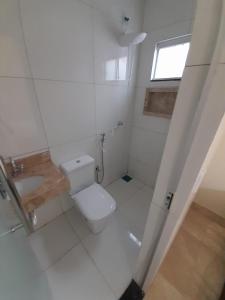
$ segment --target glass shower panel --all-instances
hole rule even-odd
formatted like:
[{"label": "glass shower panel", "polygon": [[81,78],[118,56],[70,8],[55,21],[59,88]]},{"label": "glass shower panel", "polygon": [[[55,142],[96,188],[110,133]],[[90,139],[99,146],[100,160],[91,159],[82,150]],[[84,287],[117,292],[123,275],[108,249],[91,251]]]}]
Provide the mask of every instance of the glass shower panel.
[{"label": "glass shower panel", "polygon": [[0,194],[0,299],[5,300],[52,300],[51,292],[48,286],[48,281],[45,273],[41,269],[38,261],[29,243],[29,238],[24,228],[21,228],[12,233],[10,230],[15,224],[20,224],[20,220],[9,200],[5,199],[4,200]]}]

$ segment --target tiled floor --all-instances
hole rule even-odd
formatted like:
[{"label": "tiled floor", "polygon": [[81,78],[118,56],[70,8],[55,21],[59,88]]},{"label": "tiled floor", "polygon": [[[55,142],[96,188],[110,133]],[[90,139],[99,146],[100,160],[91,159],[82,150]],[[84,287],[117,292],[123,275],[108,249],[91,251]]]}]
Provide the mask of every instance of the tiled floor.
[{"label": "tiled floor", "polygon": [[145,300],[151,299],[152,300],[205,300],[218,300],[220,296],[225,279],[225,220],[204,208],[197,205],[193,204],[180,229],[155,279],[146,296]]},{"label": "tiled floor", "polygon": [[[117,210],[111,219],[106,229],[101,233],[97,235],[93,235],[89,230],[81,218],[80,215],[74,208],[59,217],[52,222],[41,228],[29,237],[29,242],[34,253],[40,265],[42,271],[38,279],[39,285],[35,285],[36,277],[30,287],[35,286],[35,292],[32,293],[32,299],[55,300],[72,300],[76,299],[83,300],[118,300],[121,295],[131,280],[140,247],[146,220],[152,196],[152,190],[136,180],[126,183],[120,179],[105,188],[110,192],[117,202]],[[45,281],[44,289],[40,288]],[[42,298],[37,294],[43,294]]]}]

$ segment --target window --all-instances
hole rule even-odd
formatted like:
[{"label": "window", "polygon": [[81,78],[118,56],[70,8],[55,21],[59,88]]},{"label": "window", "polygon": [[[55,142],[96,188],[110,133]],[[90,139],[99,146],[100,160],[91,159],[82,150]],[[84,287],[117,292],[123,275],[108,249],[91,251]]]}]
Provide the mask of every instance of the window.
[{"label": "window", "polygon": [[183,72],[190,45],[190,35],[185,36],[164,41],[157,43],[156,47],[155,52],[152,71],[151,78],[152,81],[170,80],[174,80],[181,79]]}]

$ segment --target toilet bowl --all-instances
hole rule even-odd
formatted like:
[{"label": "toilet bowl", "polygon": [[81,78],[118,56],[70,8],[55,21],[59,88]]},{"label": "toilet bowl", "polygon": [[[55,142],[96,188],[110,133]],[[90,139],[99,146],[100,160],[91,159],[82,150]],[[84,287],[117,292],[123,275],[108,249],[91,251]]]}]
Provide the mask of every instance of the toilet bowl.
[{"label": "toilet bowl", "polygon": [[96,234],[102,231],[105,227],[116,208],[116,203],[112,196],[100,185],[95,182],[95,162],[93,158],[87,155],[85,155],[76,158],[61,165],[62,170],[69,179],[71,188],[70,195],[74,202],[74,204],[78,209],[92,232]]},{"label": "toilet bowl", "polygon": [[110,215],[115,211],[116,207],[116,202],[111,196],[103,187],[96,183],[95,183],[90,186],[74,195],[71,196],[74,201],[76,206],[86,220],[91,231],[95,233],[98,233],[102,231],[108,222]]}]

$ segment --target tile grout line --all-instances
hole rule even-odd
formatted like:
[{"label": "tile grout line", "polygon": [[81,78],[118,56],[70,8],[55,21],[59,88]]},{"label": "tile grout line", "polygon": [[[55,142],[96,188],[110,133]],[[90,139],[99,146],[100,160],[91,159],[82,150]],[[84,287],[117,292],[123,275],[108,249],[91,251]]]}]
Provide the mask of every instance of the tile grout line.
[{"label": "tile grout line", "polygon": [[[77,244],[75,241],[74,243],[71,247],[64,252],[60,257],[53,262],[46,268],[39,273],[41,273],[45,272],[52,267],[58,262],[64,258],[68,253],[72,251],[72,249],[73,249],[78,246],[81,245],[81,240],[74,230],[72,225],[70,223],[65,215],[66,212],[64,212],[52,220],[45,224],[41,227],[37,229],[34,233],[35,235],[35,232],[39,232],[39,235],[42,229],[46,227],[53,222],[58,218],[63,216],[67,224],[71,230],[74,235],[74,236],[77,240]],[[30,245],[29,238],[29,237],[27,237],[29,243]],[[61,209],[63,212],[61,204],[60,202]]]},{"label": "tile grout line", "polygon": [[75,139],[71,140],[67,141],[68,142],[58,144],[58,143],[54,145],[51,145],[50,143],[49,148],[50,149],[60,147],[71,144],[76,143],[80,143],[91,139],[95,139],[96,137],[95,133],[94,135],[86,136],[85,138],[74,140]]},{"label": "tile grout line", "polygon": [[[129,229],[130,225],[129,223],[131,223],[134,228],[139,231],[139,229],[142,233],[142,235],[143,235],[146,225],[145,223],[144,230],[136,224],[133,220],[130,219],[130,222],[128,222],[125,221],[127,227],[128,227]],[[154,193],[154,189],[150,188],[145,184],[143,184],[143,186],[137,189],[137,191],[133,194],[132,195],[127,201],[128,201],[136,195],[138,194],[136,193],[143,191],[146,187],[152,190],[153,190],[153,194]],[[120,215],[124,218],[123,212],[121,211],[120,207],[118,207],[118,211]],[[152,197],[151,200],[149,204],[149,208],[148,211],[149,213],[150,209],[151,203],[155,203],[153,202],[152,201]],[[127,202],[121,205],[122,206],[123,206],[127,204]],[[157,206],[159,207],[158,204]],[[146,221],[147,223],[147,218]],[[142,238],[144,237],[142,236]]]},{"label": "tile grout line", "polygon": [[[17,75],[19,76],[13,75],[0,75],[0,78],[11,79],[23,79],[41,81],[57,82],[66,83],[71,83],[85,85],[99,86],[110,87],[117,87],[126,88],[128,87],[127,83],[120,83],[119,81],[114,83],[107,82],[98,82],[84,81],[70,80],[56,79],[50,78],[46,78],[34,77],[33,75],[29,76],[23,76]],[[30,67],[29,68],[30,70]],[[31,74],[31,71],[30,72]]]},{"label": "tile grout line", "polygon": [[[58,258],[45,268],[41,268],[40,266],[41,271],[40,269],[40,274],[46,273],[46,272],[61,260],[68,254],[72,251],[72,249],[76,248],[77,246],[81,245],[81,244],[80,240],[79,243],[75,244],[74,242],[73,246],[68,249]],[[32,250],[31,244],[30,246],[29,238],[27,238],[28,240],[29,245],[31,248]],[[49,221],[48,225],[50,223]]]},{"label": "tile grout line", "polygon": [[96,68],[95,64],[96,62],[95,43],[95,9],[93,8],[91,8],[91,15],[92,29],[91,34],[92,32],[92,51],[93,69],[93,84],[94,102],[94,115],[95,121],[94,119],[95,133],[95,160],[96,167],[99,163],[98,154],[98,135],[97,116],[97,97],[96,78]]},{"label": "tile grout line", "polygon": [[[64,217],[65,217],[66,221],[75,235],[78,239],[81,244],[82,240],[78,234],[77,233],[70,221],[67,215],[67,212],[73,209],[72,207],[71,209],[70,209],[67,211],[63,213]],[[61,209],[63,209],[61,205],[61,204],[60,202]]]},{"label": "tile grout line", "polygon": [[66,256],[75,248],[81,245],[80,241],[79,243],[75,244],[66,251],[65,250],[64,254],[57,259],[50,265],[43,271],[46,272],[55,265],[59,262]]},{"label": "tile grout line", "polygon": [[[98,267],[94,260],[91,256],[86,248],[84,243],[83,242],[83,241],[78,235],[73,227],[71,223],[67,217],[65,217],[67,221],[71,227],[73,231],[74,233],[75,231],[76,237],[77,235],[80,242],[79,245],[81,245],[83,249],[88,256],[89,257],[96,268],[98,272],[104,281],[111,291],[116,298],[116,295],[115,295],[113,290],[108,281],[104,276],[103,274]],[[86,236],[85,239],[87,238]],[[90,234],[91,236],[91,233]]]},{"label": "tile grout line", "polygon": [[88,256],[96,268],[98,272],[104,281],[111,291],[116,298],[116,295],[110,284],[103,274],[102,272],[97,265],[95,261],[89,253],[85,246],[84,241],[81,240],[81,244],[83,249],[84,249],[85,252]]},{"label": "tile grout line", "polygon": [[[84,243],[83,242],[83,241],[76,232],[74,228],[69,220],[67,216],[65,217],[67,221],[71,227],[73,231],[76,235],[78,238],[80,242],[78,245],[81,245],[83,249],[92,262],[96,268],[98,272],[104,281],[111,291],[116,298],[116,295],[115,295],[113,290],[106,278],[105,278],[103,274],[98,267],[94,260],[91,256],[86,248]],[[91,234],[90,232],[90,235],[86,237],[85,238],[85,239],[89,237]],[[73,248],[76,247],[75,245]],[[66,212],[65,213],[66,215]]]},{"label": "tile grout line", "polygon": [[168,135],[168,131],[166,132],[167,131],[163,132],[158,130],[152,129],[148,129],[141,126],[137,125],[135,123],[132,125],[132,129],[138,128],[136,129],[141,130],[145,132],[146,133],[152,132],[162,135],[166,136]]},{"label": "tile grout line", "polygon": [[38,98],[37,89],[36,91],[35,81],[33,77],[33,74],[30,60],[29,55],[28,48],[25,37],[25,33],[23,23],[22,15],[21,4],[20,0],[18,2],[18,4],[19,20],[22,32],[23,43],[24,43],[25,54],[28,64],[29,68],[29,72],[32,78],[32,83],[35,97],[35,101],[37,105],[40,116],[40,120],[42,124],[42,128],[45,136],[45,141],[47,144],[48,150],[49,148],[49,144],[47,132],[45,125],[45,124],[41,110],[40,104]]},{"label": "tile grout line", "polygon": [[202,63],[204,64],[196,64],[190,65],[186,65],[185,68],[198,67],[210,66],[212,64],[206,63]]}]

